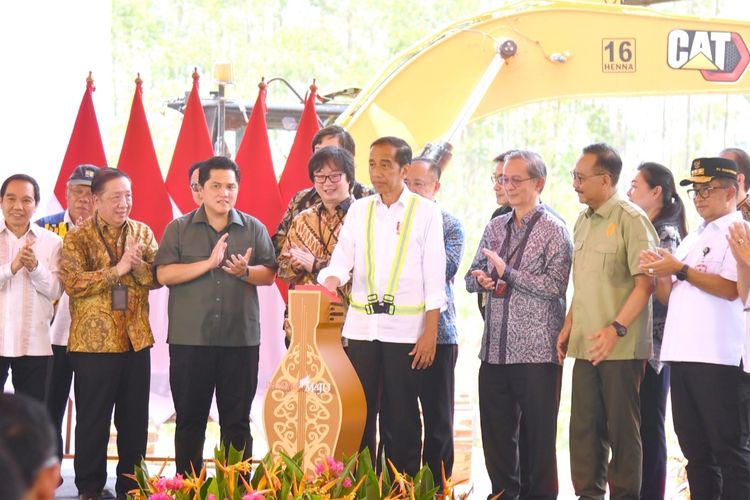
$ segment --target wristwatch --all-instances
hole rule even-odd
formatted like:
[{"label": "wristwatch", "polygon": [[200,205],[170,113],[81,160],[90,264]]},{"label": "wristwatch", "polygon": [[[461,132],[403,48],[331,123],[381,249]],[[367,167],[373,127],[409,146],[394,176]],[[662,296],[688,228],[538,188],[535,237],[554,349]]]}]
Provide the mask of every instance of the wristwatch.
[{"label": "wristwatch", "polygon": [[687,264],[682,266],[682,267],[679,271],[675,273],[676,278],[681,281],[683,281],[687,279],[687,272],[689,268]]},{"label": "wristwatch", "polygon": [[615,330],[619,338],[620,337],[625,337],[627,333],[627,327],[614,320],[611,324],[611,325]]}]

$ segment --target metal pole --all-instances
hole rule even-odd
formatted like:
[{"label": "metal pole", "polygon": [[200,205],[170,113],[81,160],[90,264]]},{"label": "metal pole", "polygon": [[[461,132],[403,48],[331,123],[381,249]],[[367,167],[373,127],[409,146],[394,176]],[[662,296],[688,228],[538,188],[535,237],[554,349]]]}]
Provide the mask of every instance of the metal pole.
[{"label": "metal pole", "polygon": [[443,171],[451,159],[454,142],[461,130],[471,118],[490,87],[507,60],[516,54],[517,46],[513,40],[506,40],[499,43],[496,48],[496,53],[478,83],[461,110],[453,124],[443,139],[434,144],[427,144],[419,156],[432,160]]},{"label": "metal pole", "polygon": [[217,123],[217,136],[214,148],[214,154],[217,156],[226,156],[226,151],[224,139],[225,127],[225,83],[218,83],[218,90]]},{"label": "metal pole", "polygon": [[454,123],[442,141],[452,144],[455,137],[471,118],[493,82],[504,65],[507,59],[514,56],[517,50],[517,44],[512,40],[505,40],[498,44],[495,55],[476,86],[469,98],[464,105]]}]

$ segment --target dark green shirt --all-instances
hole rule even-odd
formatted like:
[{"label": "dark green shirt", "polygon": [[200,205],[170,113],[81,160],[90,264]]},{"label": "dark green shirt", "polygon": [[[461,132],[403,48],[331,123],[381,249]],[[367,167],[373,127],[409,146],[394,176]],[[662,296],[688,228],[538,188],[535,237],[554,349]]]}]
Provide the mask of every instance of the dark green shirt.
[{"label": "dark green shirt", "polygon": [[[259,308],[256,287],[225,272],[220,268],[215,268],[196,279],[182,284],[170,286],[168,342],[172,344],[200,346],[254,346],[260,343]],[[261,265],[276,269],[276,260],[272,244],[264,225],[255,218],[235,210],[231,211],[227,227],[218,233],[209,225],[205,211],[202,206],[196,210],[174,220],[166,228],[153,266],[181,263],[188,264],[207,259],[220,237],[227,232],[227,254],[245,254],[249,246],[253,249],[249,265]]]}]

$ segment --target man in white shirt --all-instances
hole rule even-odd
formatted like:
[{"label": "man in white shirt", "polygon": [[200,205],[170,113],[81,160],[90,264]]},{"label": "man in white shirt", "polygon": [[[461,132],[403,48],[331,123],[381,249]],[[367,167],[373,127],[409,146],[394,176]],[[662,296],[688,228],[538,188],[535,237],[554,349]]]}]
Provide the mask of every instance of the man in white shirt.
[{"label": "man in white shirt", "polygon": [[657,278],[656,299],[669,306],[661,351],[661,360],[671,363],[671,385],[673,421],[682,451],[688,461],[687,474],[692,498],[750,499],[750,448],[748,444],[750,417],[748,410],[748,385],[742,382],[740,365],[743,352],[744,334],[743,306],[738,297],[736,262],[727,242],[729,225],[742,220],[742,214],[736,210],[737,182],[737,167],[734,161],[723,158],[699,158],[693,161],[690,178],[681,181],[681,185],[694,185],[688,191],[703,222],[697,230],[688,235],[677,249],[674,256],[664,249],[643,252],[640,269]]},{"label": "man in white shirt", "polygon": [[[369,447],[371,454],[375,449],[375,426],[382,396],[381,439],[386,455],[398,470],[414,475],[421,468],[422,430],[417,400],[422,369],[429,367],[434,361],[440,310],[446,305],[445,282],[446,263],[441,213],[438,206],[406,190],[403,179],[412,155],[411,149],[404,140],[394,137],[383,137],[373,142],[370,149],[369,172],[376,195],[357,200],[351,205],[329,265],[319,273],[318,280],[332,291],[353,279],[350,303],[342,334],[349,342],[348,355],[363,386],[367,403],[367,419],[361,448]],[[382,423],[394,422],[384,429]]]},{"label": "man in white shirt", "polygon": [[4,387],[10,368],[15,392],[24,393],[42,402],[46,401],[48,372],[52,356],[49,330],[54,311],[54,302],[61,297],[62,287],[58,274],[58,270],[62,241],[59,236],[30,222],[40,200],[39,185],[33,178],[24,174],[16,174],[7,178],[0,188],[0,202],[4,219],[0,224],[0,388]]}]

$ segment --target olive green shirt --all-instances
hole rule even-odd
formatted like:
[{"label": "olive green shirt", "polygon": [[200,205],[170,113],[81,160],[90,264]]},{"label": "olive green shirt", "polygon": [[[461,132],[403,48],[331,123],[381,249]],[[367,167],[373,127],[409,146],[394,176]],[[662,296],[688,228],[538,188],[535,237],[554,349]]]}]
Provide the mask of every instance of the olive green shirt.
[{"label": "olive green shirt", "polygon": [[[169,286],[170,291],[168,309],[169,320],[168,343],[181,345],[234,347],[255,346],[260,342],[259,307],[256,286],[225,272],[219,266],[191,281]],[[209,225],[205,209],[201,207],[172,221],[165,229],[159,249],[154,260],[154,267],[179,263],[189,264],[207,259],[218,241],[224,234],[228,234],[226,255],[245,254],[248,248],[253,248],[249,266],[262,265],[275,270],[276,266],[275,252],[265,226],[252,216],[233,209],[229,215],[229,224],[219,233]]]},{"label": "olive green shirt", "polygon": [[[588,339],[592,334],[612,323],[634,288],[634,276],[642,273],[639,268],[639,257],[642,250],[656,248],[659,240],[656,231],[645,213],[639,208],[616,194],[595,211],[590,208],[581,213],[574,227],[573,283],[574,291],[571,308],[572,316],[572,328],[569,341],[568,356],[574,358],[587,359],[591,356],[587,352],[593,342]],[[650,299],[648,304],[628,328],[627,335],[618,340],[608,360],[649,359],[652,349],[652,305]]]}]

